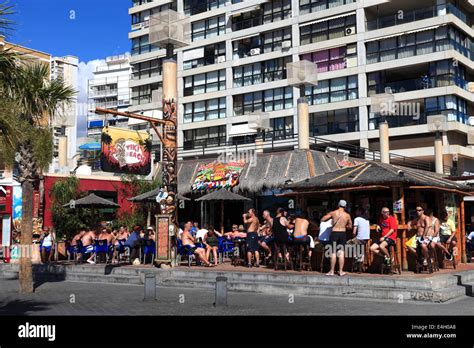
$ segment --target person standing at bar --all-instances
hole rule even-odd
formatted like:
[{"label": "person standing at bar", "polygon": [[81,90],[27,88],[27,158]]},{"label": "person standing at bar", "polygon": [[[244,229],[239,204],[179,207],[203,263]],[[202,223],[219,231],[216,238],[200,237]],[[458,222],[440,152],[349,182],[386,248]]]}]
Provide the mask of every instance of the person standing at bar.
[{"label": "person standing at bar", "polygon": [[248,267],[251,268],[252,266],[252,257],[255,253],[255,267],[259,267],[260,260],[259,256],[258,247],[259,249],[258,239],[259,221],[253,208],[250,208],[246,214],[243,214],[243,221],[247,226],[247,236],[246,243],[247,251]]},{"label": "person standing at bar", "polygon": [[340,200],[338,204],[338,208],[322,217],[321,221],[324,222],[332,219],[333,222],[332,227],[332,231],[330,236],[331,252],[331,265],[330,271],[326,274],[333,277],[336,264],[336,258],[338,258],[339,264],[339,275],[342,276],[346,274],[343,270],[345,258],[344,249],[347,241],[346,230],[352,230],[352,220],[350,216],[346,211],[347,202],[344,200]]}]

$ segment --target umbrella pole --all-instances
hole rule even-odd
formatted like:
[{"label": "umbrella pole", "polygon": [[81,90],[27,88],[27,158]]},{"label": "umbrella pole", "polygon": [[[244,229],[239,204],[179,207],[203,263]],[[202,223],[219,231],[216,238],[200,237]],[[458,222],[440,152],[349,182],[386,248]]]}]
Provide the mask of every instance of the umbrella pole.
[{"label": "umbrella pole", "polygon": [[224,201],[221,201],[221,233],[224,234]]},{"label": "umbrella pole", "polygon": [[150,206],[151,205],[147,204],[147,226],[150,226],[151,224],[151,211]]}]

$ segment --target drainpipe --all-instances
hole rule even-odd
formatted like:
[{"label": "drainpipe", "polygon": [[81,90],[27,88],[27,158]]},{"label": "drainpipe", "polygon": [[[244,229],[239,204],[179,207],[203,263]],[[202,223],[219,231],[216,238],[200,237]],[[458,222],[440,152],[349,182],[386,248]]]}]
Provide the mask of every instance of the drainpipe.
[{"label": "drainpipe", "polygon": [[307,99],[304,96],[304,86],[300,86],[300,95],[303,97],[298,98],[297,104],[298,126],[298,146],[300,150],[309,150],[309,112]]},{"label": "drainpipe", "polygon": [[384,121],[379,124],[380,151],[380,159],[381,163],[389,164],[390,162],[389,149],[389,127],[387,122],[385,121]]},{"label": "drainpipe", "polygon": [[442,138],[439,130],[436,131],[436,132],[434,148],[435,152],[435,167],[436,173],[440,174],[444,174],[443,155],[443,147]]}]

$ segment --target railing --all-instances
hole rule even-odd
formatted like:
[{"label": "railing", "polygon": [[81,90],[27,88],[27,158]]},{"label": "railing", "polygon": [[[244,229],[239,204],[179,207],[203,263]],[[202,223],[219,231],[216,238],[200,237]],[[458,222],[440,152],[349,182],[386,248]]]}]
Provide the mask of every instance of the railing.
[{"label": "railing", "polygon": [[269,23],[290,18],[292,11],[290,10],[284,10],[264,15],[263,13],[258,10],[255,10],[261,12],[259,13],[257,12],[256,16],[244,20],[236,21],[232,22],[232,31],[237,31],[258,26]]},{"label": "railing", "polygon": [[460,77],[453,74],[446,74],[444,75],[430,77],[425,80],[421,77],[420,78],[408,79],[400,81],[382,83],[376,86],[373,90],[377,93],[383,93],[387,87],[391,87],[392,93],[399,93],[411,91],[418,90],[441,87],[452,86],[454,85],[467,90],[468,82]]},{"label": "railing", "polygon": [[286,79],[286,70],[281,70],[277,71],[264,72],[260,74],[249,75],[249,76],[234,77],[234,86],[235,88],[257,84],[258,84]]},{"label": "railing", "polygon": [[347,133],[351,132],[355,132],[359,131],[359,120],[352,120],[354,121],[340,122],[329,122],[325,124],[318,125],[310,124],[310,136],[317,136],[335,134]]},{"label": "railing", "polygon": [[[471,47],[467,48],[452,39],[440,39],[442,40],[437,40],[427,43],[421,43],[403,47],[398,47],[388,50],[367,53],[367,64],[389,61],[423,55],[438,52],[442,52],[453,49],[470,59],[473,55]],[[378,41],[383,41],[383,38]],[[472,44],[468,45],[472,47]]]},{"label": "railing", "polygon": [[320,1],[314,1],[311,3],[300,5],[299,12],[300,10],[300,15],[328,9],[356,2],[356,0],[324,0]]},{"label": "railing", "polygon": [[467,16],[456,7],[452,4],[448,4],[447,6],[443,5],[435,6],[407,11],[403,11],[403,14],[398,13],[388,16],[380,17],[374,20],[367,21],[367,29],[368,31],[380,29],[421,20],[435,17],[446,14],[444,13],[453,14],[465,23],[467,24]]},{"label": "railing", "polygon": [[118,89],[112,89],[110,90],[101,90],[93,91],[95,90],[90,91],[90,97],[94,97],[110,95],[114,95],[118,94]]},{"label": "railing", "polygon": [[[342,143],[325,139],[324,138],[314,137],[314,143],[310,145],[311,149],[324,152],[329,148],[330,148],[332,152],[343,154],[348,153],[350,158],[352,158],[376,161],[380,161],[381,157],[380,151],[376,150],[372,150],[355,145],[346,143]],[[433,163],[421,160],[390,153],[389,155],[390,159],[390,163],[416,169],[430,171],[434,171],[435,167]],[[449,171],[449,166],[444,169]]]}]

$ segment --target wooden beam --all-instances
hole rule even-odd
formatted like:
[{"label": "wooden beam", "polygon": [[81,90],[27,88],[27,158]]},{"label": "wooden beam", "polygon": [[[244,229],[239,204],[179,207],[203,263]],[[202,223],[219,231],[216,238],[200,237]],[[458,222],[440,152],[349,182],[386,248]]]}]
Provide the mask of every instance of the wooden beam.
[{"label": "wooden beam", "polygon": [[358,166],[355,168],[344,174],[338,176],[328,181],[328,185],[329,184],[340,179],[349,175],[365,166],[365,164]]},{"label": "wooden beam", "polygon": [[[403,263],[402,254],[402,249],[404,249],[404,246],[400,237],[399,238],[400,232],[399,228],[398,230],[397,228],[396,242],[397,250],[397,256],[400,263]],[[392,186],[392,210],[393,208],[393,203],[399,200],[399,188],[398,186],[394,186],[393,188]],[[397,221],[397,226],[401,221],[400,216],[399,218],[400,213],[395,213],[394,211],[394,216],[396,217]]]},{"label": "wooden beam", "polygon": [[434,186],[410,186],[407,188],[416,190],[425,189],[429,189],[442,191],[447,192],[455,193],[460,195],[464,195],[468,196],[472,194],[472,192],[466,192],[459,190],[455,189],[451,189]]},{"label": "wooden beam", "polygon": [[374,190],[381,189],[385,190],[390,188],[389,186],[377,185],[369,185],[371,186],[355,187],[343,188],[333,189],[329,189],[318,191],[293,192],[284,193],[280,194],[276,194],[275,196],[280,197],[290,197],[307,195],[314,194],[321,194],[334,192],[355,191],[359,191]]},{"label": "wooden beam", "polygon": [[309,170],[309,174],[311,178],[316,176],[315,164],[314,163],[313,157],[311,151],[307,150],[306,152],[306,156]]},{"label": "wooden beam", "polygon": [[465,203],[461,196],[460,203],[460,219],[461,217],[460,224],[460,231],[461,243],[460,247],[458,246],[459,251],[460,249],[461,255],[461,260],[462,264],[467,262],[466,251],[466,243],[465,222]]},{"label": "wooden beam", "polygon": [[136,119],[151,122],[149,123],[163,124],[167,124],[168,122],[164,120],[158,119],[152,117],[146,116],[140,114],[136,114],[127,112],[120,112],[116,110],[107,109],[101,108],[96,108],[95,111],[96,114],[111,114],[113,115]]}]

